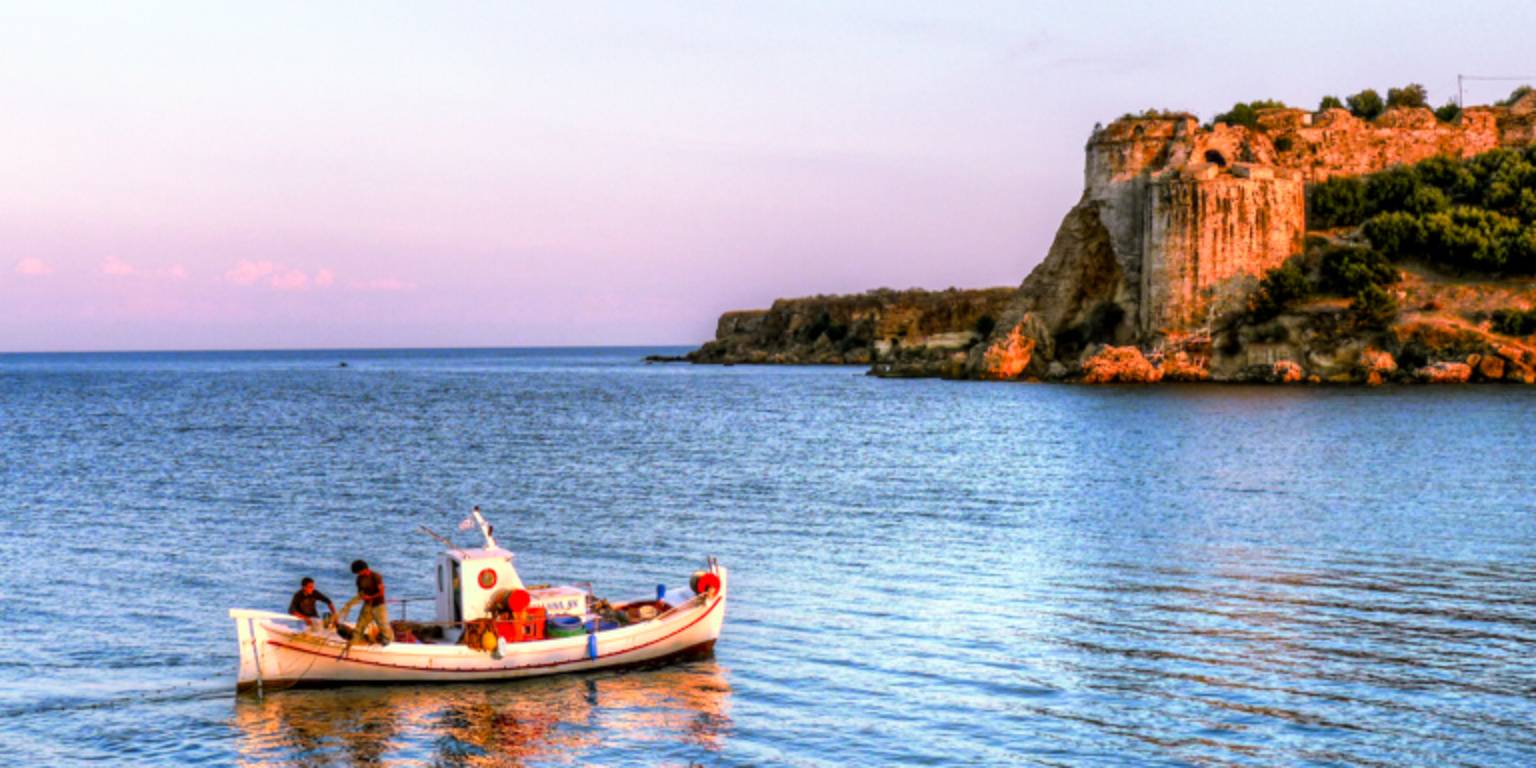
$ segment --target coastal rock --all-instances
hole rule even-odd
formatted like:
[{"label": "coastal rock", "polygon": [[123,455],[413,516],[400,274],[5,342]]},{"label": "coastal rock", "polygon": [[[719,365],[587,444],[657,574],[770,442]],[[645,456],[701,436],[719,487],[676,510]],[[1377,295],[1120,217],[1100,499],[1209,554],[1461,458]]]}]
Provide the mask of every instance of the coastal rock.
[{"label": "coastal rock", "polygon": [[1417,378],[1427,383],[1441,384],[1452,383],[1466,383],[1472,375],[1472,368],[1464,363],[1441,362],[1419,369],[1416,373]]},{"label": "coastal rock", "polygon": [[1084,383],[1154,383],[1161,380],[1162,372],[1152,365],[1136,347],[1122,347],[1107,346],[1084,360],[1083,367],[1085,372]]},{"label": "coastal rock", "polygon": [[[1503,358],[1490,355],[1481,358],[1476,364],[1472,364],[1469,357],[1469,367],[1474,367],[1482,378],[1493,381],[1501,380],[1505,372],[1505,362]],[[1479,357],[1474,354],[1473,358]]]}]

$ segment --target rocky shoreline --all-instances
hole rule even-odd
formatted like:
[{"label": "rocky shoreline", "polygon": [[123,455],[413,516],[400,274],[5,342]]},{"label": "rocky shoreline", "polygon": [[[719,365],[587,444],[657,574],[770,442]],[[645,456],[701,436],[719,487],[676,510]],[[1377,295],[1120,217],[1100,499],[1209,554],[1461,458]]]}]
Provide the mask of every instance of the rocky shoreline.
[{"label": "rocky shoreline", "polygon": [[1348,384],[1497,382],[1536,383],[1536,342],[1536,299],[1536,282],[1514,276],[1536,272],[1536,93],[1526,92],[1505,106],[1468,108],[1445,121],[1426,108],[1399,107],[1366,121],[1342,109],[1259,109],[1248,124],[1201,126],[1188,114],[1149,112],[1096,128],[1086,146],[1084,195],[1065,217],[1047,254],[1017,289],[873,291],[864,294],[779,300],[769,309],[724,314],[714,339],[684,357],[695,364],[861,364],[877,377],[1113,383],[1199,382]]}]

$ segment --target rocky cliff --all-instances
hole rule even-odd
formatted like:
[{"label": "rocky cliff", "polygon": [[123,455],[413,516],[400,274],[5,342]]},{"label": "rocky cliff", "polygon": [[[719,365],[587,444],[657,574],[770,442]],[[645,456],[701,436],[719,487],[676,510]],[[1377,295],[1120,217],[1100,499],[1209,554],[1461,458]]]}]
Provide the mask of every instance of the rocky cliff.
[{"label": "rocky cliff", "polygon": [[1008,288],[934,291],[881,289],[860,294],[776,300],[770,309],[728,312],[719,319],[715,339],[685,357],[695,363],[819,364],[862,364],[902,362],[911,375],[939,375],[941,366],[955,363],[954,356],[978,342],[984,333],[989,333],[1014,291]]},{"label": "rocky cliff", "polygon": [[[1451,123],[1441,123],[1426,109],[1392,109],[1372,123],[1342,111],[1268,110],[1260,113],[1257,128],[1220,124],[1203,129],[1190,114],[1154,114],[1125,118],[1094,130],[1087,144],[1083,198],[1068,213],[1045,260],[1020,284],[993,335],[969,354],[964,374],[976,378],[1044,377],[1080,371],[1079,355],[1091,345],[1130,345],[1152,354],[1209,364],[1212,333],[1243,312],[1262,275],[1302,252],[1306,230],[1306,185],[1338,176],[1353,176],[1439,156],[1467,158],[1495,148],[1529,146],[1536,138],[1536,93],[1509,107],[1470,107]],[[1023,339],[1031,343],[1030,361],[1016,374],[1016,355]]]}]

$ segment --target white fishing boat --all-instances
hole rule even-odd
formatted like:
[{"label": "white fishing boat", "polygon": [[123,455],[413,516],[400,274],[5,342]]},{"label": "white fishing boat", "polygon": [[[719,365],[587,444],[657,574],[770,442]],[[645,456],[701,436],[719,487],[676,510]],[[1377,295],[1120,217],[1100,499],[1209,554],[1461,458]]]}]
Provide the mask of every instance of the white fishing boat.
[{"label": "white fishing boat", "polygon": [[396,640],[386,645],[371,643],[342,620],[308,627],[302,619],[284,613],[233,608],[229,615],[236,621],[240,654],[238,690],[270,691],[289,687],[373,683],[421,683],[490,681],[653,664],[708,654],[721,633],[728,590],[727,570],[712,558],[690,578],[690,593],[682,599],[670,599],[663,586],[655,596],[614,604],[595,598],[590,585],[525,586],[513,564],[513,553],[498,546],[477,507],[471,517],[486,539],[482,548],[463,549],[432,533],[449,547],[437,555],[433,622],[394,621]]}]

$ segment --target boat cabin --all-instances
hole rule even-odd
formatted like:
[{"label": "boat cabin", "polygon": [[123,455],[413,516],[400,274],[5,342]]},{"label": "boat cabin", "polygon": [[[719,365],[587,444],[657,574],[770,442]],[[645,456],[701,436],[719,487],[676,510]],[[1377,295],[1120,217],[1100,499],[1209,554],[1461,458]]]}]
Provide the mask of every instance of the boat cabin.
[{"label": "boat cabin", "polygon": [[498,547],[445,551],[438,555],[436,572],[435,621],[442,623],[459,623],[489,617],[492,599],[499,592],[523,589],[524,585],[512,563],[513,553]]},{"label": "boat cabin", "polygon": [[505,605],[508,596],[521,591],[527,595],[527,600],[520,601],[528,610],[539,609],[547,616],[585,616],[589,606],[589,591],[571,586],[526,588],[512,562],[514,554],[496,544],[492,529],[475,506],[471,518],[461,527],[478,525],[485,538],[484,547],[468,549],[453,547],[438,554],[436,567],[435,622],[442,624],[459,624],[495,616],[497,604]]}]

